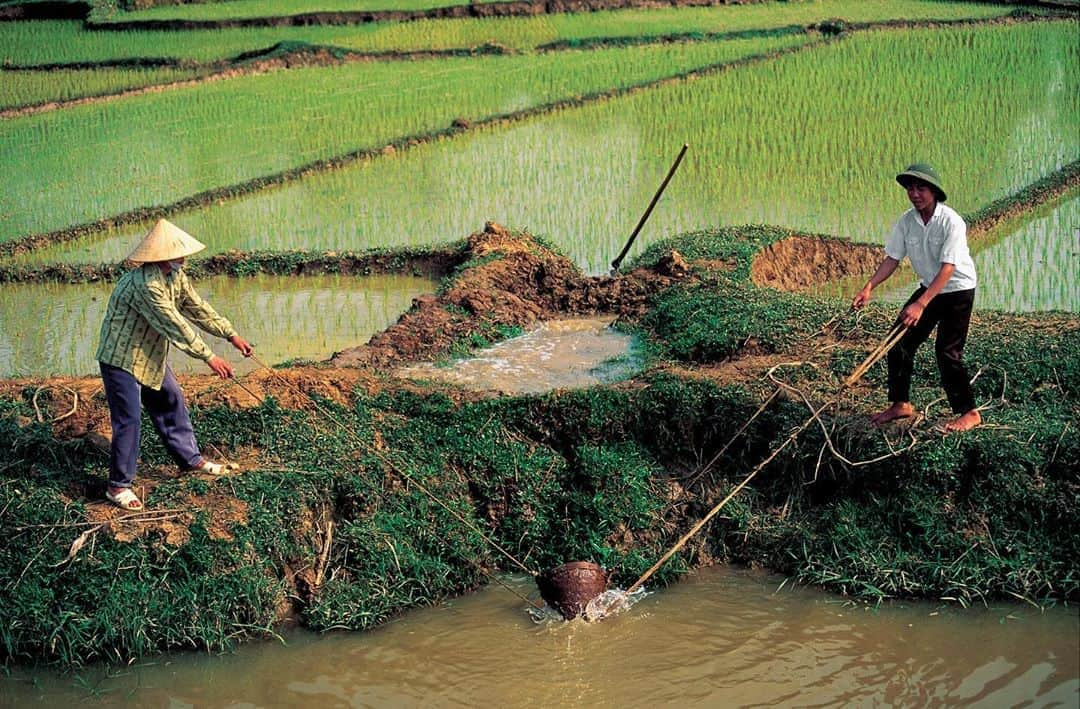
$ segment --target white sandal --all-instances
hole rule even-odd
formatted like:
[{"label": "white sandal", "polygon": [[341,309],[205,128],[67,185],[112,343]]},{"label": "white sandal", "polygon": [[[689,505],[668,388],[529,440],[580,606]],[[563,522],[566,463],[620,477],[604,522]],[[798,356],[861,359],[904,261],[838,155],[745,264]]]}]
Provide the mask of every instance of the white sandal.
[{"label": "white sandal", "polygon": [[201,464],[191,469],[191,472],[204,473],[217,476],[225,474],[229,470],[236,469],[237,465],[230,463],[216,463],[208,461],[204,459]]},{"label": "white sandal", "polygon": [[122,509],[129,511],[135,511],[143,509],[143,504],[130,488],[122,488],[119,493],[114,494],[107,490],[106,494],[106,498],[114,504]]}]

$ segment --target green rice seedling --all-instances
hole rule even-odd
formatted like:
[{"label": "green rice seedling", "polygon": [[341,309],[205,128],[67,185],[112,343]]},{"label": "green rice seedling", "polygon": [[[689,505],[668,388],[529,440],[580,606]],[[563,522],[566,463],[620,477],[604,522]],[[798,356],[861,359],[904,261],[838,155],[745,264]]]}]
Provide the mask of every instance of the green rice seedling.
[{"label": "green rice seedling", "polygon": [[205,72],[194,69],[160,68],[114,68],[37,71],[13,71],[0,68],[0,110],[26,106],[32,106],[87,97],[101,96],[149,86],[167,84],[197,77]]},{"label": "green rice seedling", "polygon": [[[964,214],[1014,193],[1080,156],[1080,62],[1074,42],[1076,22],[905,32],[875,32],[777,59],[514,125],[493,127],[469,136],[440,141],[209,208],[176,216],[195,234],[214,234],[210,249],[365,248],[448,242],[478,229],[490,219],[545,235],[588,272],[603,272],[620,249],[683,141],[692,147],[634,247],[637,254],[662,236],[730,224],[767,223],[881,244],[894,218],[909,206],[893,179],[898,169],[916,159],[933,160],[951,186],[950,204]],[[135,227],[89,240],[106,260],[118,260],[144,227]],[[40,262],[86,259],[87,241],[32,254]],[[932,79],[916,81],[909,66],[926,66]],[[921,107],[940,106],[931,124]]]},{"label": "green rice seedling", "polygon": [[[227,59],[248,51],[268,48],[283,40],[342,47],[361,52],[467,49],[493,42],[523,52],[545,44],[608,38],[630,38],[768,30],[797,25],[806,25],[838,17],[850,22],[879,22],[891,20],[925,20],[986,19],[1004,16],[1014,9],[1005,4],[916,0],[818,0],[814,2],[770,2],[741,6],[634,10],[515,18],[432,20],[404,23],[373,23],[344,27],[231,28],[177,32],[147,31],[87,31],[76,21],[38,21],[0,24],[0,61],[15,65],[99,61],[142,58],[169,58],[202,61]],[[154,10],[158,12],[187,12],[200,6],[184,6]],[[218,3],[204,7],[226,8],[234,3]]]},{"label": "green rice seedling", "polygon": [[141,207],[165,204],[198,192],[251,180],[358,150],[376,149],[408,136],[447,130],[455,120],[474,121],[599,92],[632,86],[773,49],[795,46],[807,40],[803,36],[694,45],[617,48],[601,51],[344,65],[234,78],[176,90],[4,121],[0,126],[0,160],[5,166],[4,189],[0,196],[0,242],[30,233],[53,230]]},{"label": "green rice seedling", "polygon": [[761,31],[768,32],[784,28],[804,26],[841,16],[850,22],[881,22],[889,20],[984,19],[1003,16],[1012,10],[1006,7],[973,3],[871,0],[817,0],[813,2],[770,2],[697,8],[623,10],[581,14],[557,14],[528,18],[502,18],[446,21],[424,20],[399,26],[382,25],[372,34],[339,40],[339,45],[363,51],[383,51],[405,47],[421,49],[443,49],[477,46],[491,40],[520,52],[546,45],[570,45],[598,40],[612,41],[687,36]]},{"label": "green rice seedling", "polygon": [[[309,13],[335,13],[383,11],[408,11],[423,10],[460,4],[459,0],[235,0],[228,2],[215,2],[201,3],[197,6],[158,5],[142,9],[116,13],[109,20],[129,22],[133,20],[172,20],[207,21],[250,18],[285,17]],[[480,0],[490,2],[500,0]]]}]

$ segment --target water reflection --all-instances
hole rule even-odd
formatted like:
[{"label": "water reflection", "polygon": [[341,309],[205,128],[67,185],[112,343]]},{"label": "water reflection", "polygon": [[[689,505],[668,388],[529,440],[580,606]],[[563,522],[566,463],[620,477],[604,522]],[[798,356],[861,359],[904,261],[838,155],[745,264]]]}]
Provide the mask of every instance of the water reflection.
[{"label": "water reflection", "polygon": [[[1006,604],[964,610],[923,603],[897,603],[869,609],[811,589],[778,589],[781,578],[749,570],[707,568],[641,601],[631,611],[592,625],[581,622],[534,625],[519,599],[494,586],[435,608],[421,609],[370,633],[316,636],[300,632],[287,636],[287,645],[272,642],[250,645],[224,657],[184,654],[159,658],[155,663],[123,669],[118,677],[104,678],[101,669],[80,673],[78,680],[45,672],[19,672],[2,682],[4,694],[17,704],[86,702],[94,706],[326,706],[369,707],[420,706],[580,707],[882,705],[1075,706],[1080,696],[1080,618],[1075,609],[1051,609],[1043,613],[1031,607]],[[535,591],[527,578],[510,580],[523,592]],[[79,682],[95,687],[103,695],[89,698]]]},{"label": "water reflection", "polygon": [[[418,294],[434,291],[435,284],[427,279],[398,275],[357,277],[332,275],[288,277],[262,275],[248,278],[215,277],[196,282],[196,289],[252,343],[261,359],[271,364],[291,359],[325,359],[339,350],[362,343],[394,322]],[[113,284],[92,283],[88,284],[25,284],[0,286],[0,376],[44,376],[54,374],[84,375],[98,373],[95,356],[101,324]],[[243,360],[230,346],[208,335],[207,343],[219,354],[233,362],[241,373],[256,367],[250,360]],[[206,373],[206,365],[174,350],[170,359],[175,371]]]}]

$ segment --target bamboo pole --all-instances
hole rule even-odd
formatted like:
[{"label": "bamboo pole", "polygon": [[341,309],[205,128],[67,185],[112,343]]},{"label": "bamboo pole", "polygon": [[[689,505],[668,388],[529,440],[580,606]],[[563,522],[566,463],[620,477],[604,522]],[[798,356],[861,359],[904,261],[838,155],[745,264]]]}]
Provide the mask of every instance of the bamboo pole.
[{"label": "bamboo pole", "polygon": [[818,419],[824,410],[836,403],[844,390],[856,382],[906,334],[908,327],[898,323],[886,336],[882,341],[842,384],[839,390],[831,399],[812,412],[811,416],[797,428],[741,481],[734,489],[687,532],[649,569],[627,589],[626,595],[633,593],[712,519],[769,463],[807,428]]},{"label": "bamboo pole", "polygon": [[638,234],[644,225],[675,172],[679,166],[688,149],[688,144],[684,144],[668,172],[620,253],[612,262],[611,275],[615,275],[618,271],[622,261],[627,254]]}]

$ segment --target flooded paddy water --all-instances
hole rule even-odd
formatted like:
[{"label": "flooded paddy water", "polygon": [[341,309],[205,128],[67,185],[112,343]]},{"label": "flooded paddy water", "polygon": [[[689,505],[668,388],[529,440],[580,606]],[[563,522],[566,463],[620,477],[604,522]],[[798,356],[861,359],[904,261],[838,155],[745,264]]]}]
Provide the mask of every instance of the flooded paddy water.
[{"label": "flooded paddy water", "polygon": [[[412,298],[436,288],[431,280],[411,276],[389,275],[355,277],[334,275],[291,277],[261,275],[242,278],[220,276],[197,281],[195,288],[253,344],[260,359],[271,364],[293,359],[324,360],[339,350],[363,342],[392,323],[411,305]],[[96,356],[100,328],[113,286],[110,282],[82,284],[11,284],[0,286],[0,376],[32,376],[97,374]],[[216,352],[233,362],[241,374],[257,366],[239,356],[226,344],[211,337],[208,342]],[[206,373],[206,365],[174,350],[170,360],[175,371]]]},{"label": "flooded paddy water", "polygon": [[[286,632],[281,641],[254,642],[226,655],[174,654],[108,670],[96,666],[66,674],[18,669],[0,680],[2,704],[22,707],[63,705],[193,707],[325,706],[342,707],[433,706],[824,706],[1075,706],[1080,699],[1080,618],[1075,607],[1040,609],[1008,602],[964,609],[925,602],[897,602],[868,607],[808,588],[786,586],[777,575],[728,567],[702,568],[675,584],[650,595],[626,612],[598,623],[534,622],[519,599],[498,586],[408,614],[372,632],[357,634]],[[506,579],[517,591],[536,594],[531,580],[524,576]]]}]

